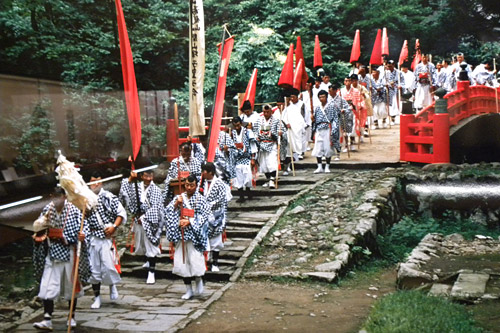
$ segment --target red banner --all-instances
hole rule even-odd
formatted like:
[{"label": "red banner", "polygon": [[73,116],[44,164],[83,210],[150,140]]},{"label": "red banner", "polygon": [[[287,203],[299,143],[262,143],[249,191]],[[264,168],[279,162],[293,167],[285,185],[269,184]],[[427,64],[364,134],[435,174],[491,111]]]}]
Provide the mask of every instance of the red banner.
[{"label": "red banner", "polygon": [[399,61],[398,60],[399,65],[402,65],[404,62],[408,60],[408,45],[407,40],[405,40],[400,54]]},{"label": "red banner", "polygon": [[315,69],[319,68],[323,66],[322,56],[321,51],[319,37],[318,35],[315,35],[314,57],[313,62],[313,66]]},{"label": "red banner", "polygon": [[256,92],[257,77],[258,69],[254,67],[254,70],[250,79],[247,86],[243,100],[243,101],[247,101],[247,100],[251,103],[252,109],[253,110],[254,108]]},{"label": "red banner", "polygon": [[223,54],[221,59],[220,70],[218,80],[217,90],[213,116],[211,123],[211,127],[207,157],[207,162],[214,162],[215,150],[218,145],[218,140],[224,104],[226,85],[228,68],[231,54],[234,44],[234,37],[230,37],[224,41]]},{"label": "red banner", "polygon": [[376,38],[374,44],[370,60],[370,64],[373,65],[381,65],[383,64],[382,57],[382,46],[381,35],[381,31],[382,30],[378,29]]},{"label": "red banner", "polygon": [[278,86],[285,89],[288,89],[293,87],[294,65],[294,45],[290,43],[289,51],[288,49],[287,57],[285,62],[278,82]]},{"label": "red banner", "polygon": [[355,35],[353,42],[350,58],[350,61],[349,61],[351,64],[358,61],[360,56],[360,31],[358,30],[356,30]]},{"label": "red banner", "polygon": [[388,37],[387,30],[386,28],[383,28],[382,37],[382,55],[388,56],[389,54],[389,41]]},{"label": "red banner", "polygon": [[122,69],[124,85],[124,92],[126,103],[131,139],[133,158],[134,162],[141,147],[141,128],[140,109],[135,74],[133,61],[133,57],[127,31],[123,12],[120,0],[115,0],[117,14],[117,18],[119,38]]},{"label": "red banner", "polygon": [[411,69],[414,70],[415,70],[416,66],[420,63],[421,59],[421,53],[419,39],[416,39],[415,46],[415,53],[413,61],[411,65]]}]

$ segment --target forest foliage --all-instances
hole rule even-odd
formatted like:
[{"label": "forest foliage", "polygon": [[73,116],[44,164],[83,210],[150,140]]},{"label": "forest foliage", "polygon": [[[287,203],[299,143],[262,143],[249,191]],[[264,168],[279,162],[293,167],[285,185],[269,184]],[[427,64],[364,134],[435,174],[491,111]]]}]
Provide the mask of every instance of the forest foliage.
[{"label": "forest foliage", "polygon": [[[274,98],[277,91],[276,84],[289,43],[296,43],[296,37],[301,35],[307,69],[312,70],[314,36],[319,35],[326,72],[341,77],[346,69],[355,30],[361,30],[362,60],[366,62],[369,58],[377,29],[387,27],[389,33],[391,57],[398,59],[403,40],[408,40],[411,54],[416,37],[420,39],[422,49],[437,55],[446,55],[460,50],[468,55],[467,60],[477,63],[499,53],[500,2],[484,0],[396,0],[392,1],[362,0],[324,2],[304,0],[245,0],[241,1],[219,0],[204,0],[206,30],[207,60],[206,97],[212,99],[217,61],[216,44],[220,42],[221,28],[226,22],[237,39],[229,71],[228,96],[244,90],[253,69],[259,68],[259,100]],[[59,80],[93,89],[108,90],[121,88],[122,82],[114,0],[3,0],[0,7],[0,66],[2,73],[38,77]],[[181,89],[186,85],[188,68],[188,2],[183,0],[122,0],[133,53],[139,90]]]}]

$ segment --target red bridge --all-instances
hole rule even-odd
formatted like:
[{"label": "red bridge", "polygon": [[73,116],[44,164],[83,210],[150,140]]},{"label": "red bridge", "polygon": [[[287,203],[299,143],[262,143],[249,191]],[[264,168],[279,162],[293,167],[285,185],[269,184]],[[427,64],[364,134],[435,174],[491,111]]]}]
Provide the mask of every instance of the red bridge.
[{"label": "red bridge", "polygon": [[450,163],[477,162],[481,160],[490,161],[500,161],[500,116],[498,110],[500,87],[496,89],[484,86],[469,86],[469,81],[458,81],[456,90],[437,100],[431,105],[416,114],[404,114],[400,116],[401,121],[400,130],[400,161],[427,163]]}]

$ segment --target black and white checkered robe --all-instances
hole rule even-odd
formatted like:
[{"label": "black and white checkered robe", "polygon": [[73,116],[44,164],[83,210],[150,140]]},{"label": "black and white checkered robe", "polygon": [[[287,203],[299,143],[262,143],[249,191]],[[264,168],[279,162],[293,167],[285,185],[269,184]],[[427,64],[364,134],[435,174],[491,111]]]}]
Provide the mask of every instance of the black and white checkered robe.
[{"label": "black and white checkered robe", "polygon": [[372,105],[375,105],[382,102],[385,103],[387,102],[387,91],[385,87],[384,82],[385,82],[383,78],[379,78],[376,82],[374,79],[374,84],[372,87]]},{"label": "black and white checkered robe", "polygon": [[388,70],[385,70],[385,73],[383,79],[385,80],[385,84],[390,86],[389,87],[389,105],[393,106],[392,105],[392,101],[393,97],[397,92],[398,82],[398,73],[400,76],[400,80],[399,85],[402,87],[406,86],[405,85],[404,76],[399,70],[395,69],[392,72]]},{"label": "black and white checkered robe", "polygon": [[[183,192],[183,208],[193,209],[195,212],[194,217],[190,225],[184,228],[184,241],[192,241],[195,249],[201,252],[206,251],[208,243],[208,221],[210,213],[210,208],[205,198],[197,191],[191,198],[187,199],[187,195]],[[175,206],[178,196],[176,196],[165,209],[164,217],[166,217],[167,237],[168,241],[175,242],[179,242],[182,238],[181,229],[179,225],[180,217],[180,209],[176,209]],[[189,202],[190,208],[186,205],[186,198]]]},{"label": "black and white checkered robe", "polygon": [[[101,190],[98,196],[98,204],[97,206],[86,219],[87,224],[90,231],[90,235],[92,235],[102,239],[106,238],[104,231],[105,225],[110,223],[113,224],[117,217],[118,209],[120,203],[118,198],[110,192],[105,190]],[[102,225],[99,221],[97,217],[97,211],[102,219]]]},{"label": "black and white checkered robe", "polygon": [[172,180],[178,178],[179,171],[189,171],[189,173],[195,176],[197,180],[197,183],[199,183],[201,176],[201,166],[202,162],[197,158],[190,157],[189,161],[186,163],[183,158],[180,156],[171,161],[169,169],[166,178],[164,182],[165,186],[163,192],[163,199],[165,203],[170,202],[173,197],[169,185]]},{"label": "black and white checkered robe", "polygon": [[[150,184],[146,190],[146,200],[140,202],[140,210],[138,209],[137,200],[137,196],[134,182],[129,183],[127,178],[122,181],[120,192],[124,202],[128,204],[127,209],[134,215],[141,218],[144,230],[149,241],[154,245],[159,245],[161,235],[159,231],[160,226],[163,222],[163,195],[159,187],[152,182]],[[139,200],[141,200],[143,189],[143,183],[139,182],[137,187]]]},{"label": "black and white checkered robe", "polygon": [[192,148],[192,157],[193,157],[199,161],[200,165],[205,161],[205,150],[201,144],[202,143],[193,143],[191,144]]},{"label": "black and white checkered robe", "polygon": [[203,194],[210,208],[211,213],[209,218],[208,237],[211,238],[222,233],[226,225],[227,201],[227,194],[228,188],[219,177],[214,177],[210,182],[210,186],[208,186],[209,181],[204,179],[202,188],[203,190]]},{"label": "black and white checkered robe", "polygon": [[[260,150],[268,152],[272,151],[273,147],[277,144],[278,133],[279,129],[279,121],[272,114],[268,122],[265,118],[263,114],[259,118],[259,122],[257,122],[257,134],[258,132],[257,140],[259,143]],[[268,129],[265,128],[266,124],[271,127]]]},{"label": "black and white checkered robe", "polygon": [[241,140],[239,140],[237,134],[236,130],[232,130],[231,135],[232,138],[235,143],[240,143],[242,142],[244,147],[242,149],[238,149],[238,147],[235,151],[235,165],[250,165],[251,155],[250,146],[250,142],[247,129],[242,127],[240,131],[243,131],[243,135],[241,136]]},{"label": "black and white checkered robe", "polygon": [[[33,256],[34,269],[36,278],[40,279],[43,273],[46,255],[49,255],[51,260],[56,260],[66,262],[70,260],[70,245],[78,243],[78,235],[82,218],[82,213],[78,208],[66,200],[63,207],[61,214],[57,214],[55,206],[52,202],[44,207],[40,216],[48,213],[47,217],[52,228],[64,228],[63,233],[66,242],[49,240],[48,238],[41,244],[34,243]],[[90,278],[90,266],[88,248],[85,242],[82,242],[79,265],[79,271],[80,281],[85,282]],[[88,232],[88,228],[84,228],[83,233]]]},{"label": "black and white checkered robe", "polygon": [[[340,128],[345,133],[349,133],[352,131],[353,115],[352,111],[349,105],[345,99],[338,95],[328,103],[325,112],[327,113],[332,125],[330,134],[331,142],[335,149],[339,152],[341,148],[339,138],[340,140]],[[341,113],[342,110],[346,110],[344,114]]]},{"label": "black and white checkered robe", "polygon": [[[235,168],[235,164],[234,157],[236,148],[234,142],[229,134],[223,131],[219,131],[218,145],[215,152],[214,164],[216,165],[218,174],[225,182],[229,184],[230,180],[236,177]],[[224,153],[224,146],[228,146],[228,151]]]}]

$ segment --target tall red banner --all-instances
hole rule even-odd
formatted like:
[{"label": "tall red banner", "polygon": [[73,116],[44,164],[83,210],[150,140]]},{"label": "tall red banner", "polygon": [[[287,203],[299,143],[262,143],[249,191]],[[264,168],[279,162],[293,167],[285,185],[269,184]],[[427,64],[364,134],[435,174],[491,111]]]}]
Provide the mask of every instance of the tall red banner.
[{"label": "tall red banner", "polygon": [[207,157],[207,162],[214,162],[215,150],[218,144],[218,139],[219,135],[224,103],[228,68],[231,54],[234,44],[234,37],[227,38],[224,44],[219,75],[214,109],[211,127]]},{"label": "tall red banner", "polygon": [[126,103],[131,139],[133,159],[135,161],[141,146],[141,129],[140,108],[135,75],[132,52],[127,31],[123,12],[120,0],[115,0],[116,7],[121,59],[124,85],[124,92]]},{"label": "tall red banner", "polygon": [[351,64],[358,61],[360,56],[360,31],[358,30],[356,30],[355,35],[353,42],[350,58],[350,61],[349,61]]}]

